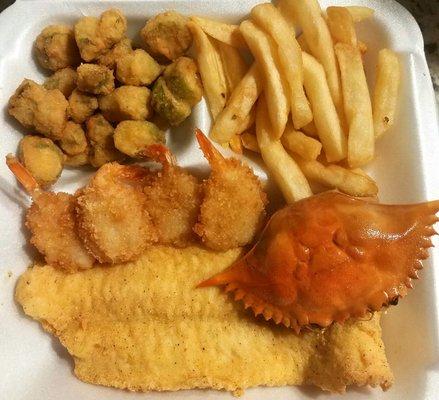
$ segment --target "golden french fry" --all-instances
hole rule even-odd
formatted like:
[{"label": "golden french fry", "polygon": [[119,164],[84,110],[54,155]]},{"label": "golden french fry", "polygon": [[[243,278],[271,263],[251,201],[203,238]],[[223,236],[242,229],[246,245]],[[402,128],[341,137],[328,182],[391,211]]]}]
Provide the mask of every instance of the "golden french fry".
[{"label": "golden french fry", "polygon": [[360,52],[358,48],[344,43],[336,43],[335,50],[340,68],[342,85],[345,115],[349,126],[348,147],[348,162],[350,167],[353,168],[365,165],[373,159],[375,143],[372,113],[372,107]]},{"label": "golden french fry", "polygon": [[280,189],[287,203],[292,203],[303,198],[311,196],[312,192],[308,183],[305,177],[291,156],[286,151],[283,147],[279,139],[275,139],[270,132],[272,128],[268,114],[267,105],[264,93],[259,98],[257,106],[256,117],[256,132],[257,140],[262,157],[270,173]]},{"label": "golden french fry", "polygon": [[267,96],[270,100],[270,104],[268,109],[272,126],[271,134],[276,138],[280,138],[285,128],[288,118],[290,108],[288,100],[286,95],[287,91],[287,84],[281,75],[278,68],[279,63],[276,46],[272,39],[263,31],[250,21],[246,20],[241,23],[240,29],[252,53],[261,69],[264,79],[264,90]]},{"label": "golden french fry", "polygon": [[231,46],[222,42],[216,41],[222,63],[228,90],[229,93],[232,93],[233,91],[244,76],[249,68],[243,57],[237,48]]},{"label": "golden french fry", "polygon": [[357,40],[354,23],[352,16],[346,7],[328,7],[326,11],[327,13],[327,24],[335,44],[339,42],[349,44],[355,47],[358,45]]},{"label": "golden french fry", "polygon": [[288,85],[288,93],[294,127],[298,129],[307,124],[313,119],[311,109],[303,88],[303,64],[302,60],[301,49],[290,29],[279,11],[270,3],[256,5],[251,12],[251,19],[262,28],[269,33],[276,43],[278,47],[278,54],[280,65],[280,72],[284,75]]},{"label": "golden french fry", "polygon": [[236,134],[240,134],[245,131],[249,129],[253,126],[255,122],[256,112],[256,107],[254,106],[250,111],[248,115],[243,119],[241,124],[236,128]]},{"label": "golden french fry", "polygon": [[334,52],[333,43],[328,27],[322,15],[322,11],[317,0],[285,0],[286,5],[290,8],[299,25],[302,27],[305,40],[311,51],[311,53],[322,65],[326,73],[328,84],[332,98],[337,110],[342,109],[342,100],[339,73]]},{"label": "golden french fry", "polygon": [[314,117],[314,121],[317,131],[328,161],[331,162],[342,160],[347,156],[347,142],[346,137],[341,127],[339,118],[334,104],[332,99],[326,78],[325,72],[321,64],[313,57],[304,52],[302,54],[304,69],[304,83],[306,92],[310,101]]},{"label": "golden french fry", "polygon": [[381,136],[389,127],[393,125],[398,97],[398,89],[400,81],[400,65],[397,55],[392,51],[388,49],[381,49],[378,55],[378,60],[375,86],[373,96],[373,116],[375,136],[377,138]]},{"label": "golden french fry", "polygon": [[193,22],[189,22],[188,26],[193,35],[194,41],[196,48],[198,66],[204,89],[204,93],[213,119],[214,120],[224,107],[227,99],[227,87],[223,68],[218,50],[199,26]]},{"label": "golden french fry", "polygon": [[367,47],[366,43],[363,42],[358,40],[358,47],[361,53],[363,54],[367,52]]},{"label": "golden french fry", "polygon": [[303,34],[302,34],[297,37],[297,41],[300,46],[302,51],[309,53],[311,53],[311,51],[309,47]]},{"label": "golden french fry", "polygon": [[293,34],[295,35],[296,30],[297,22],[295,19],[291,9],[288,5],[288,2],[284,0],[281,0],[277,1],[277,7],[283,18],[284,18]]},{"label": "golden french fry", "polygon": [[231,94],[226,106],[214,122],[210,135],[211,139],[219,143],[228,142],[234,135],[239,133],[247,128],[244,127],[248,125],[252,108],[262,90],[262,78],[258,67],[255,62],[235,89]]},{"label": "golden french fry", "polygon": [[371,8],[363,6],[346,6],[346,7],[350,13],[355,23],[360,22],[373,16],[375,11]]},{"label": "golden french fry", "polygon": [[246,149],[247,149],[254,152],[260,153],[260,151],[256,136],[252,133],[248,132],[245,132],[240,135],[241,137],[242,146]]},{"label": "golden french fry", "polygon": [[190,20],[196,23],[205,33],[221,42],[225,43],[233,47],[243,49],[247,49],[247,45],[243,38],[238,25],[228,24],[209,19],[196,16],[192,16]]},{"label": "golden french fry", "polygon": [[240,135],[234,135],[230,141],[229,140],[229,145],[232,151],[233,151],[238,154],[242,154],[243,153],[243,149],[241,141]]},{"label": "golden french fry", "polygon": [[317,140],[310,137],[299,131],[295,130],[291,123],[288,123],[284,133],[282,136],[281,141],[286,150],[293,153],[297,154],[306,160],[315,160],[320,153],[322,148],[322,144]]},{"label": "golden french fry", "polygon": [[315,160],[308,160],[295,156],[295,160],[308,180],[319,183],[329,188],[337,189],[340,191],[353,196],[359,196],[363,197],[376,195],[379,192],[377,186],[373,179],[367,176],[342,167],[337,165],[330,165],[326,166]]},{"label": "golden french fry", "polygon": [[310,123],[302,127],[302,132],[309,136],[318,138],[318,134],[317,129],[314,123],[314,121],[311,121]]}]

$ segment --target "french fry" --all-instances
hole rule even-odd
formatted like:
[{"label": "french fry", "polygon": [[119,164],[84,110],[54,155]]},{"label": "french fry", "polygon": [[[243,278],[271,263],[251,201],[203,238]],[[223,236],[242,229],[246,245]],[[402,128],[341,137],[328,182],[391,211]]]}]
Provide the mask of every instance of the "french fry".
[{"label": "french fry", "polygon": [[366,43],[363,42],[358,40],[358,47],[362,55],[363,54],[367,52],[367,47]]},{"label": "french fry", "polygon": [[363,6],[346,6],[352,17],[354,22],[357,23],[369,18],[373,16],[375,11],[371,8]]},{"label": "french fry", "polygon": [[258,64],[264,77],[264,90],[266,94],[270,99],[269,113],[272,126],[271,134],[276,138],[280,138],[285,128],[288,118],[290,108],[288,100],[286,95],[287,91],[287,84],[279,72],[278,65],[279,65],[276,46],[272,39],[252,22],[247,20],[241,23],[240,28],[241,32]]},{"label": "french fry", "polygon": [[327,25],[322,15],[322,11],[317,0],[285,0],[286,5],[290,8],[299,25],[302,27],[305,40],[311,51],[311,53],[322,65],[326,73],[328,84],[332,98],[337,110],[342,110],[342,103],[340,79],[333,47],[333,42]]},{"label": "french fry", "polygon": [[300,46],[302,51],[309,53],[311,53],[311,51],[309,47],[303,34],[300,34],[297,38],[297,42],[298,42]]},{"label": "french fry", "polygon": [[198,66],[204,89],[204,93],[206,97],[207,101],[213,120],[215,120],[218,114],[221,112],[225,105],[227,97],[227,87],[223,68],[218,50],[199,26],[193,22],[189,22],[188,26],[193,35],[196,48]]},{"label": "french fry", "polygon": [[253,126],[255,122],[256,112],[256,107],[254,106],[250,111],[248,115],[243,119],[241,124],[236,128],[236,135],[238,135],[245,131],[249,129]]},{"label": "french fry", "polygon": [[241,139],[242,145],[244,148],[257,153],[260,153],[260,151],[256,136],[252,133],[248,132],[244,132],[240,135]]},{"label": "french fry", "polygon": [[288,93],[294,127],[298,129],[310,122],[313,118],[310,106],[303,89],[303,64],[302,60],[301,49],[290,29],[278,9],[270,3],[258,4],[253,8],[250,14],[253,21],[271,35],[278,47],[278,54],[280,65],[280,72],[284,75],[288,85]]},{"label": "french fry", "polygon": [[326,78],[325,72],[321,64],[313,57],[304,52],[302,54],[304,69],[304,83],[306,92],[310,101],[314,117],[314,121],[317,131],[328,161],[333,162],[344,159],[347,155],[347,142],[346,137],[341,127],[339,118],[334,104],[332,99]]},{"label": "french fry", "polygon": [[303,132],[307,135],[313,137],[317,137],[318,139],[318,134],[317,129],[314,123],[314,121],[311,121],[310,123],[302,127],[302,132]]},{"label": "french fry", "polygon": [[223,143],[228,142],[234,135],[244,131],[243,127],[248,125],[252,108],[262,90],[263,83],[261,74],[255,62],[232,93],[226,106],[218,116],[214,123],[210,133],[211,139],[219,143]]},{"label": "french fry", "polygon": [[244,76],[249,68],[243,57],[237,48],[231,46],[222,42],[216,41],[222,63],[228,90],[229,93],[232,93],[233,91]]},{"label": "french fry", "polygon": [[328,27],[332,36],[334,43],[344,43],[349,44],[354,47],[357,47],[358,43],[353,20],[352,16],[346,7],[328,7],[326,11],[327,13],[327,21]]},{"label": "french fry", "polygon": [[379,51],[375,86],[373,94],[373,116],[375,136],[377,138],[381,136],[394,122],[396,108],[398,96],[398,89],[400,82],[400,65],[397,55],[392,51],[388,49],[383,49]]},{"label": "french fry", "polygon": [[306,178],[312,182],[317,182],[329,188],[336,189],[349,195],[362,197],[373,196],[379,192],[376,184],[371,178],[366,175],[360,174],[337,165],[330,165],[326,166],[315,160],[306,160],[300,157],[295,156],[294,158],[304,174]]},{"label": "french fry", "polygon": [[288,5],[288,1],[283,0],[279,0],[278,2],[277,0],[277,7],[283,18],[284,18],[293,34],[295,35],[296,30],[297,22],[295,19],[291,9]]},{"label": "french fry", "polygon": [[229,145],[232,150],[233,151],[238,154],[242,154],[243,153],[243,149],[241,141],[240,135],[234,135],[230,141],[229,140]]},{"label": "french fry", "polygon": [[272,126],[269,117],[264,94],[259,97],[257,106],[256,117],[256,134],[259,147],[262,157],[270,173],[280,189],[287,203],[292,203],[303,198],[311,196],[312,192],[308,183],[305,177],[291,156],[286,151],[283,147],[279,139],[274,139],[271,133]]},{"label": "french fry", "polygon": [[189,19],[194,22],[208,35],[216,39],[221,42],[225,43],[233,47],[241,49],[247,49],[247,45],[243,38],[238,25],[224,23],[209,19],[196,16],[193,16]]},{"label": "french fry", "polygon": [[317,140],[310,137],[299,131],[295,130],[291,123],[288,123],[284,133],[282,136],[281,141],[286,150],[293,153],[297,154],[301,157],[306,160],[315,160],[320,153],[322,148],[322,144]]},{"label": "french fry", "polygon": [[336,43],[335,49],[341,73],[344,107],[347,122],[349,126],[348,147],[348,163],[351,168],[362,166],[366,164],[373,159],[375,143],[371,101],[370,98],[361,56],[359,49],[350,45],[342,43]]}]

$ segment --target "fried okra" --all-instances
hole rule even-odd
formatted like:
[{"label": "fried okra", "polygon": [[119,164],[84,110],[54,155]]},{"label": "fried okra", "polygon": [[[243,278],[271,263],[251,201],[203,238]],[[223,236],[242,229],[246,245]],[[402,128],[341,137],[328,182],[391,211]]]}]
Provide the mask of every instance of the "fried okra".
[{"label": "fried okra", "polygon": [[163,132],[154,124],[148,121],[122,121],[117,126],[114,133],[114,143],[116,148],[123,153],[131,157],[136,157],[149,145],[161,143],[161,144],[165,143],[165,137]]},{"label": "fried okra", "polygon": [[115,122],[119,122],[125,120],[144,120],[151,116],[150,95],[150,91],[147,87],[125,86],[121,86],[108,95],[99,98],[99,107],[107,120]]},{"label": "fried okra", "polygon": [[133,51],[132,47],[131,40],[127,38],[123,38],[120,42],[116,43],[113,47],[97,58],[97,64],[105,66],[111,69],[115,69],[118,60],[124,56],[132,52]]},{"label": "fried okra", "polygon": [[140,33],[146,50],[158,60],[162,62],[168,60],[172,61],[183,55],[188,50],[192,43],[192,36],[187,26],[187,18],[173,11],[169,11],[160,14],[149,20],[143,28]]},{"label": "fried okra", "polygon": [[87,165],[89,162],[89,147],[87,147],[87,149],[82,153],[80,153],[76,155],[64,155],[64,165],[66,166],[73,167],[77,167]]},{"label": "fried okra", "polygon": [[46,80],[43,85],[47,89],[51,90],[56,89],[60,90],[67,99],[75,88],[76,84],[77,74],[75,70],[69,67],[61,69],[57,71],[48,78]]},{"label": "fried okra", "polygon": [[96,97],[88,94],[84,93],[77,89],[75,89],[69,97],[69,114],[73,120],[77,123],[82,123],[89,117],[94,114],[95,111],[98,107],[98,101]]},{"label": "fried okra", "polygon": [[53,139],[57,139],[61,137],[67,120],[67,113],[68,103],[64,96],[58,89],[48,90],[31,80],[25,79],[17,89],[13,96],[9,100],[8,110],[9,114],[19,121],[25,128],[36,131],[41,134]]},{"label": "fried okra", "polygon": [[115,85],[114,80],[113,71],[107,67],[95,64],[81,64],[77,69],[77,83],[78,89],[84,92],[100,95],[105,95],[111,93],[114,89]]},{"label": "fried okra", "polygon": [[155,83],[152,91],[151,102],[153,109],[160,115],[169,122],[170,126],[177,126],[189,116],[191,112],[191,108],[188,103],[177,98],[173,94],[168,88],[164,79],[161,76]]},{"label": "fried okra", "polygon": [[101,14],[99,19],[95,17],[83,17],[75,24],[74,31],[75,38],[82,58],[88,62],[93,60],[104,54],[115,44],[122,40],[125,35],[127,26],[126,19],[120,11],[116,9],[110,9]]},{"label": "fried okra", "polygon": [[175,97],[188,103],[191,108],[200,101],[202,96],[202,87],[198,72],[196,63],[191,58],[185,57],[180,57],[173,63],[167,66],[163,74],[163,77],[169,90],[173,93]]},{"label": "fried okra", "polygon": [[71,156],[80,154],[86,151],[88,143],[86,138],[85,133],[80,124],[75,123],[71,121],[68,121],[65,128],[63,133],[63,137],[59,140],[59,144],[61,148],[66,154]]},{"label": "fried okra", "polygon": [[89,160],[92,166],[99,167],[108,162],[122,160],[125,156],[115,148],[113,139],[114,129],[110,123],[100,114],[96,114],[88,119],[86,123],[87,131],[87,136],[90,141],[91,147],[89,156]]},{"label": "fried okra", "polygon": [[20,161],[41,186],[47,186],[56,182],[62,172],[63,164],[63,153],[53,141],[47,138],[28,135],[21,139],[18,149],[18,153]]},{"label": "fried okra", "polygon": [[66,67],[79,65],[80,60],[79,53],[74,36],[73,31],[70,27],[63,25],[50,25],[43,29],[41,33],[36,37],[35,46],[36,56],[38,61],[42,67],[55,71]]},{"label": "fried okra", "polygon": [[162,71],[162,68],[146,51],[139,49],[132,51],[119,59],[117,62],[116,76],[118,80],[127,85],[141,86],[145,86],[150,84],[159,76]]}]

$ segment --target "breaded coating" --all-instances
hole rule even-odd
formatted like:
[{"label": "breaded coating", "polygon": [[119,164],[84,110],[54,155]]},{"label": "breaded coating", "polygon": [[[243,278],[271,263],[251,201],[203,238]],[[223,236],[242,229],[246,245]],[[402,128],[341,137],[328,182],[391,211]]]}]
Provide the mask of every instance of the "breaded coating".
[{"label": "breaded coating", "polygon": [[187,103],[191,108],[201,100],[203,92],[202,86],[195,61],[187,57],[179,57],[177,60],[165,68],[163,76],[167,86],[174,96]]},{"label": "breaded coating", "polygon": [[61,137],[67,120],[67,113],[68,103],[64,96],[58,89],[48,90],[31,80],[25,79],[17,89],[9,101],[8,110],[9,114],[19,121],[26,129],[33,130],[52,139],[57,139]]},{"label": "breaded coating", "polygon": [[145,207],[145,197],[142,191],[141,183],[144,177],[149,171],[139,166],[125,166],[114,163],[108,163],[101,167],[89,183],[78,196],[77,212],[80,235],[89,251],[101,262],[125,262],[137,258],[145,249],[148,244],[156,240],[156,230]]},{"label": "breaded coating", "polygon": [[98,108],[98,101],[96,97],[92,95],[82,92],[78,89],[74,89],[68,100],[69,104],[69,114],[72,119],[77,123],[81,123],[85,122],[87,118],[94,114],[94,113]]},{"label": "breaded coating", "polygon": [[91,165],[98,168],[108,162],[115,161],[121,161],[125,156],[117,150],[114,145],[113,134],[114,136],[114,129],[110,123],[104,118],[102,114],[96,114],[88,119],[86,124],[87,130],[87,136],[90,141],[91,146],[89,154],[89,160]]},{"label": "breaded coating", "polygon": [[138,157],[140,152],[144,151],[147,146],[160,143],[165,143],[165,137],[163,132],[154,124],[148,121],[128,121],[123,121],[118,124],[114,132],[114,144],[117,149],[123,153],[133,158]]},{"label": "breaded coating", "polygon": [[68,121],[65,128],[63,133],[63,137],[59,140],[59,144],[61,148],[66,154],[71,156],[86,152],[88,145],[84,130],[83,130],[81,125],[73,122],[72,121]]},{"label": "breaded coating", "polygon": [[177,126],[183,122],[191,113],[191,108],[187,102],[177,99],[167,86],[163,77],[160,77],[155,83],[152,90],[151,103],[154,110],[172,126]]},{"label": "breaded coating", "polygon": [[60,90],[67,99],[76,87],[77,74],[75,70],[69,67],[67,67],[57,71],[45,80],[44,85],[43,83],[44,88],[49,90],[56,89]]},{"label": "breaded coating", "polygon": [[140,33],[145,49],[154,57],[161,62],[172,61],[185,54],[192,44],[192,36],[187,26],[187,18],[173,11],[169,11],[159,14],[147,21],[146,25],[142,29]]},{"label": "breaded coating", "polygon": [[89,93],[99,95],[105,95],[111,93],[114,89],[115,85],[113,71],[108,68],[107,67],[95,64],[81,64],[77,69],[77,85],[79,90]]},{"label": "breaded coating", "polygon": [[209,178],[203,182],[203,198],[197,223],[194,229],[206,247],[215,250],[225,250],[239,246],[244,246],[252,242],[255,236],[262,227],[265,217],[266,194],[262,189],[260,182],[251,169],[236,159],[226,159],[220,154],[203,134],[197,133],[197,138],[204,154],[211,166],[212,170]]},{"label": "breaded coating", "polygon": [[46,262],[56,268],[62,269],[68,272],[91,268],[96,260],[87,252],[78,235],[75,223],[75,212],[76,198],[72,195],[64,193],[43,192],[35,198],[33,203],[26,213],[26,225],[31,233],[31,242],[45,258]]},{"label": "breaded coating", "polygon": [[[193,389],[198,388],[225,390],[240,394],[247,388],[257,386],[312,385],[333,392],[343,392],[349,385],[391,387],[393,376],[386,357],[378,314],[366,321],[350,320],[343,324],[336,324],[324,330],[310,330],[298,335],[287,329],[251,318],[243,308],[238,306],[216,288],[196,289],[197,283],[225,269],[240,256],[240,249],[234,249],[224,253],[209,251],[196,247],[181,249],[162,246],[152,246],[135,262],[104,268],[96,268],[73,275],[67,275],[48,266],[35,265],[21,276],[17,285],[15,298],[26,314],[43,324],[44,328],[57,337],[73,358],[75,375],[85,382],[137,391]],[[317,398],[331,398],[307,387],[306,392]],[[360,389],[361,397],[368,398],[368,389]],[[205,397],[216,397],[216,393],[202,392]],[[168,393],[164,397],[175,397]]]},{"label": "breaded coating", "polygon": [[79,51],[75,41],[73,31],[69,26],[61,25],[52,25],[45,27],[35,40],[35,48],[37,60],[42,67],[55,71],[64,68],[71,66],[76,67],[80,61]]},{"label": "breaded coating", "polygon": [[94,17],[84,17],[78,20],[74,27],[74,31],[75,39],[81,55],[82,59],[89,62],[104,54],[115,44],[121,40],[125,36],[127,25],[126,17],[118,9],[109,9],[102,14],[99,19]]},{"label": "breaded coating", "polygon": [[58,147],[51,139],[28,135],[20,140],[18,148],[18,155],[21,162],[39,184],[44,187],[52,184],[56,182],[62,172],[64,159],[62,151]]},{"label": "breaded coating", "polygon": [[130,53],[133,51],[132,46],[131,40],[128,38],[123,38],[120,42],[116,43],[113,47],[97,58],[97,64],[105,66],[111,69],[115,69],[116,67],[117,60]]},{"label": "breaded coating", "polygon": [[162,71],[162,67],[145,51],[141,49],[137,49],[123,56],[117,60],[116,78],[125,85],[146,86],[150,84],[159,76]]},{"label": "breaded coating", "polygon": [[99,108],[107,120],[114,122],[119,122],[125,120],[144,120],[150,117],[152,113],[150,102],[150,91],[147,87],[125,86],[121,86],[108,95],[99,98]]},{"label": "breaded coating", "polygon": [[90,149],[89,151],[89,146],[87,146],[86,150],[82,153],[75,155],[69,156],[71,155],[65,155],[64,162],[64,166],[72,167],[76,167],[83,166],[89,164],[89,155]]}]

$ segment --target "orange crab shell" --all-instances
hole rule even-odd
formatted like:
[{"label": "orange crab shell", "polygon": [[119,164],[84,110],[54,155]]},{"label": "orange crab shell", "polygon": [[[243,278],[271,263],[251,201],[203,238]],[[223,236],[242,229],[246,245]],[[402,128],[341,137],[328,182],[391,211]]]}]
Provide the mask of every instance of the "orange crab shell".
[{"label": "orange crab shell", "polygon": [[316,324],[324,328],[334,322],[342,322],[351,317],[360,317],[394,303],[412,287],[411,280],[417,278],[417,270],[422,268],[421,260],[428,257],[427,249],[432,246],[430,237],[436,233],[432,226],[438,219],[435,215],[439,209],[439,201],[410,205],[385,205],[361,200],[334,192],[327,192],[300,201],[286,207],[273,215],[263,232],[259,241],[245,256],[223,272],[199,284],[199,287],[225,285],[226,291],[233,291],[236,300],[242,300],[246,308],[250,307],[256,315],[263,314],[266,320],[272,319],[276,323],[282,323],[298,332],[304,327]]}]

